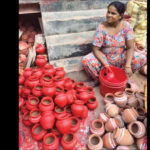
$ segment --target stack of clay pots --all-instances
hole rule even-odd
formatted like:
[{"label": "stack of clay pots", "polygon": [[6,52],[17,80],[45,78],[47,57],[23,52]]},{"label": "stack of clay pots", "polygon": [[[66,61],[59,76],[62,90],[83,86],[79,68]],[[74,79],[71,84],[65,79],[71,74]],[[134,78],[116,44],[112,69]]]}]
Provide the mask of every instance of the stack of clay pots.
[{"label": "stack of clay pots", "polygon": [[147,138],[146,133],[147,123],[147,119],[144,107],[144,94],[142,91],[138,91],[134,92],[131,88],[127,88],[122,92],[117,92],[113,94],[111,93],[107,93],[104,98],[105,110],[105,112],[99,114],[98,118],[93,120],[90,125],[90,131],[91,135],[88,138],[88,148],[91,150],[99,150],[103,148],[120,150],[124,149],[129,150],[131,150],[130,145],[131,145],[135,142],[139,150],[146,150],[147,148]]},{"label": "stack of clay pots", "polygon": [[23,124],[31,128],[32,128],[31,133],[33,138],[38,141],[43,141],[43,149],[48,150],[52,149],[54,150],[58,148],[60,142],[63,149],[73,149],[77,143],[77,138],[75,134],[79,129],[81,120],[86,118],[88,115],[88,110],[93,110],[98,106],[97,101],[93,88],[88,86],[85,86],[83,82],[76,82],[70,78],[65,77],[65,72],[63,67],[54,68],[53,65],[42,63],[45,61],[35,61],[38,67],[33,69],[34,68],[25,68],[23,75],[19,75],[19,108],[23,115]]}]

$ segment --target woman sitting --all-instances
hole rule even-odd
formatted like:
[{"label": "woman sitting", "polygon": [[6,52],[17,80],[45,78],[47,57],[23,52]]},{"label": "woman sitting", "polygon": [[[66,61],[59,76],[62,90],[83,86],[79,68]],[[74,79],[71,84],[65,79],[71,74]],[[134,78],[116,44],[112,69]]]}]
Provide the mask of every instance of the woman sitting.
[{"label": "woman sitting", "polygon": [[94,35],[93,47],[93,51],[87,55],[83,57],[82,61],[83,65],[84,68],[88,75],[92,77],[95,80],[88,85],[93,86],[98,85],[99,81],[99,74],[100,70],[104,67],[111,71],[110,66],[113,66],[118,67],[125,70],[127,76],[130,77],[134,72],[142,67],[147,63],[147,56],[136,52],[135,54],[134,51],[134,44],[133,37],[134,39],[133,30],[130,24],[130,23],[127,22],[123,20],[123,18],[125,10],[125,5],[120,2],[116,1],[109,4],[108,9],[106,15],[106,21],[101,23],[98,27],[95,34]]}]

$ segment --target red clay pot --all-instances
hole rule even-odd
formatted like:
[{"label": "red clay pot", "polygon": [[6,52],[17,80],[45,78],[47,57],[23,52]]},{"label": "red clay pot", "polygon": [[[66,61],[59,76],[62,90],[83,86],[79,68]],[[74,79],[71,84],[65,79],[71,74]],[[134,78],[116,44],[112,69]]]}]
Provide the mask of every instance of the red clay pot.
[{"label": "red clay pot", "polygon": [[54,76],[55,87],[56,86],[60,86],[64,87],[65,80],[64,79],[64,78],[59,77],[61,76]]},{"label": "red clay pot", "polygon": [[54,66],[50,64],[46,64],[43,69],[43,73],[46,74],[44,73],[49,74],[52,76],[54,76],[54,75],[56,71],[54,67],[52,67]]},{"label": "red clay pot", "polygon": [[31,89],[30,88],[25,86],[22,90],[22,95],[25,99],[26,98],[30,95],[31,91]]},{"label": "red clay pot", "polygon": [[64,108],[66,113],[70,116],[72,116],[71,107],[71,105],[66,105]]},{"label": "red clay pot", "polygon": [[48,129],[52,129],[54,125],[55,121],[55,116],[53,112],[54,111],[46,111],[42,113],[42,116],[40,120],[40,125],[41,123],[42,128],[48,130]]},{"label": "red clay pot", "polygon": [[61,108],[57,106],[56,106],[54,110],[55,117],[58,119],[59,118],[62,116],[64,116],[66,113],[66,109],[65,108]]},{"label": "red clay pot", "polygon": [[59,145],[59,140],[56,135],[52,133],[49,133],[45,135],[43,139],[43,146],[44,150],[57,150]]},{"label": "red clay pot", "polygon": [[80,117],[82,118],[82,119],[87,117],[88,115],[88,110],[87,106],[83,105],[83,111]]},{"label": "red clay pot", "polygon": [[82,91],[84,92],[80,92],[77,96],[77,98],[83,101],[85,102],[83,103],[87,103],[87,102],[90,98],[90,96],[87,91]]},{"label": "red clay pot", "polygon": [[40,68],[36,68],[31,72],[33,73],[30,75],[35,76],[38,78],[40,78],[43,74],[43,70]]},{"label": "red clay pot", "polygon": [[33,96],[29,96],[27,101],[26,102],[26,106],[28,110],[31,110],[35,108],[38,108],[39,101],[38,97]]},{"label": "red clay pot", "polygon": [[24,99],[21,97],[19,97],[19,109],[23,106],[24,102]]},{"label": "red clay pot", "polygon": [[77,92],[80,92],[87,91],[87,90],[83,82],[80,82],[76,83],[76,84],[75,88]]},{"label": "red clay pot", "polygon": [[56,91],[56,86],[55,88],[54,84],[52,84],[48,86],[44,86],[42,90],[42,92],[44,96],[48,96],[53,97],[55,95]]},{"label": "red clay pot", "polygon": [[66,92],[67,100],[67,104],[69,105],[73,103],[74,103],[75,99],[75,96],[72,90],[70,90]]},{"label": "red clay pot", "polygon": [[34,124],[39,123],[41,116],[41,115],[40,111],[36,108],[34,110],[33,108],[30,112],[29,117],[29,121]]},{"label": "red clay pot", "polygon": [[42,44],[37,44],[35,47],[36,53],[39,54],[44,54],[45,52],[45,46]]},{"label": "red clay pot", "polygon": [[56,105],[58,105],[58,107],[62,107],[66,106],[67,102],[67,97],[65,93],[60,93],[62,94],[58,94],[55,98],[54,100]]},{"label": "red clay pot", "polygon": [[45,66],[47,62],[45,56],[41,55],[38,55],[36,59],[35,58],[35,63],[39,68]]},{"label": "red clay pot", "polygon": [[37,97],[41,97],[42,95],[42,84],[38,83],[40,84],[35,85],[32,90],[32,94]]},{"label": "red clay pot", "polygon": [[98,105],[96,97],[92,96],[94,97],[90,96],[92,97],[88,100],[87,105],[88,109],[92,110],[96,109]]},{"label": "red clay pot", "polygon": [[95,93],[92,87],[88,86],[87,88],[86,86],[86,89],[90,97],[94,97]]},{"label": "red clay pot", "polygon": [[23,115],[23,122],[25,126],[27,126],[31,127],[33,125],[29,120],[29,112],[25,112]]},{"label": "red clay pot", "polygon": [[65,80],[64,84],[64,88],[68,90],[71,90],[73,88],[73,84],[72,79],[68,78],[63,79]]},{"label": "red clay pot", "polygon": [[72,133],[67,133],[63,135],[61,139],[61,144],[63,148],[67,150],[71,150],[75,148],[73,147],[75,147],[77,143],[77,139],[75,135]]},{"label": "red clay pot", "polygon": [[25,80],[24,76],[23,75],[19,75],[19,85],[23,85]]},{"label": "red clay pot", "polygon": [[40,102],[39,105],[39,110],[43,112],[46,111],[52,111],[54,109],[54,105],[53,100],[51,97],[47,96],[48,97],[43,97]]},{"label": "red clay pot", "polygon": [[64,93],[64,87],[59,85],[54,86],[56,87],[56,91],[55,95],[57,95],[61,93]]},{"label": "red clay pot", "polygon": [[32,128],[32,129],[31,133],[34,140],[35,139],[37,141],[38,141],[42,140],[45,135],[46,135],[47,131],[43,129],[39,123],[37,124],[35,124]]},{"label": "red clay pot", "polygon": [[25,112],[29,112],[29,111],[26,107],[26,100],[23,105],[21,107],[21,111],[24,115]]},{"label": "red clay pot", "polygon": [[69,132],[72,126],[72,120],[71,119],[68,115],[64,114],[66,115],[62,115],[60,118],[59,116],[57,121],[56,119],[56,126],[58,130],[61,134],[64,134]]},{"label": "red clay pot", "polygon": [[71,105],[71,110],[74,116],[78,117],[82,117],[81,116],[84,110],[84,102],[80,100],[76,100],[75,99],[74,104]]},{"label": "red clay pot", "polygon": [[71,118],[72,122],[72,126],[70,130],[70,132],[74,133],[78,131],[80,127],[80,121],[77,117],[73,116]]},{"label": "red clay pot", "polygon": [[32,76],[28,77],[28,79],[26,81],[26,86],[28,86],[31,90],[35,85],[39,84],[39,78],[36,76]]},{"label": "red clay pot", "polygon": [[27,78],[30,76],[31,76],[32,72],[32,68],[25,68],[23,74],[24,77]]},{"label": "red clay pot", "polygon": [[60,77],[63,78],[65,77],[65,72],[63,67],[58,67],[54,70],[56,70],[55,75]]},{"label": "red clay pot", "polygon": [[53,84],[53,78],[50,74],[46,73],[42,75],[40,79],[40,83],[44,86],[49,86],[49,85]]}]

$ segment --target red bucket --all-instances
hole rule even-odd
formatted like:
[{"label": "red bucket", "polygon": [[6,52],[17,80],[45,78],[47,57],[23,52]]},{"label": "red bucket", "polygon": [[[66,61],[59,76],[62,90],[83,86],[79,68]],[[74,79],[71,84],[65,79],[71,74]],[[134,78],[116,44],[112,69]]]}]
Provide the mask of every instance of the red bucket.
[{"label": "red bucket", "polygon": [[100,94],[101,92],[102,96],[105,96],[106,93],[114,93],[118,91],[123,91],[125,86],[127,82],[127,77],[124,71],[124,70],[121,69],[116,67],[110,66],[112,67],[110,67],[112,71],[114,74],[114,76],[115,78],[111,80],[108,80],[108,71],[107,73],[105,68],[104,68],[100,71],[99,75],[100,85]]}]

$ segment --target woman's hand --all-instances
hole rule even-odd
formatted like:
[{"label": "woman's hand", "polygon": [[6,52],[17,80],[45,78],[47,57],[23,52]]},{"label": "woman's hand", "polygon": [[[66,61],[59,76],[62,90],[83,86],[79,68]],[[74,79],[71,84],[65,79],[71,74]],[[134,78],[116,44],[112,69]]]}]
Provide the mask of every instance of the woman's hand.
[{"label": "woman's hand", "polygon": [[133,73],[131,67],[125,67],[125,72],[127,76],[127,77],[131,77]]},{"label": "woman's hand", "polygon": [[110,69],[110,65],[106,65],[103,67],[107,70],[105,71],[112,72],[111,67]]}]

